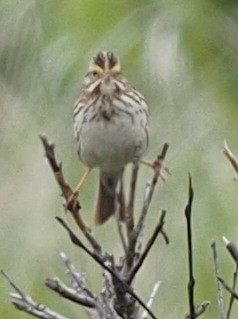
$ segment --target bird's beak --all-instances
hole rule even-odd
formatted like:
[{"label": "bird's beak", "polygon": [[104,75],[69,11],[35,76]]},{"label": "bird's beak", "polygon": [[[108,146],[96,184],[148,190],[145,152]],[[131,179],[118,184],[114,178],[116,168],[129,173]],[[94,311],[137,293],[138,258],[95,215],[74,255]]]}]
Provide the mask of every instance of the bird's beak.
[{"label": "bird's beak", "polygon": [[101,93],[105,95],[110,95],[114,92],[115,88],[114,81],[112,80],[111,73],[108,71],[106,71],[102,76],[102,81],[100,87]]},{"label": "bird's beak", "polygon": [[108,84],[110,82],[111,76],[109,71],[105,71],[102,78],[103,79],[103,83]]}]

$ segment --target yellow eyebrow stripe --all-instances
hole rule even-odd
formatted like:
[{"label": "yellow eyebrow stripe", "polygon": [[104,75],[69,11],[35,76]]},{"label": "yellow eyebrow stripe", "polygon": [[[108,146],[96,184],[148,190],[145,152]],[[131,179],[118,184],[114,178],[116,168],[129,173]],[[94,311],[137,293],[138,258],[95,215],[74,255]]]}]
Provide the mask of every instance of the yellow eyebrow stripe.
[{"label": "yellow eyebrow stripe", "polygon": [[120,72],[121,66],[120,68],[120,63],[117,63],[112,69],[111,67],[111,72]]},{"label": "yellow eyebrow stripe", "polygon": [[103,69],[99,67],[99,66],[95,64],[91,64],[89,68],[89,72],[97,72],[101,74],[103,73]]}]

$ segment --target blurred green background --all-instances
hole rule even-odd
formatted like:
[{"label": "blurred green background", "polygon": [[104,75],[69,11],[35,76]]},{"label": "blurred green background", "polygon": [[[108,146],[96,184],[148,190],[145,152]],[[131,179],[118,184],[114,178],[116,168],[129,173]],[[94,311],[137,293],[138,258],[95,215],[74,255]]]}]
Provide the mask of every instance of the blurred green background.
[{"label": "blurred green background", "polygon": [[[82,272],[86,272],[89,285],[95,292],[99,291],[101,283],[101,270],[89,258],[72,246],[65,233],[55,221],[54,215],[64,216],[60,192],[44,157],[38,134],[45,133],[56,143],[58,158],[62,161],[66,176],[72,185],[76,184],[83,171],[75,150],[72,123],[72,110],[91,56],[101,49],[115,51],[120,57],[124,74],[145,96],[150,107],[150,145],[147,158],[152,159],[161,149],[164,142],[170,142],[170,147],[166,163],[172,174],[166,183],[160,183],[153,200],[148,220],[145,237],[149,235],[161,209],[165,207],[168,211],[166,229],[171,241],[167,247],[160,238],[154,247],[143,269],[138,275],[136,285],[138,294],[146,301],[156,280],[163,281],[152,310],[161,318],[183,318],[188,309],[186,287],[188,279],[184,209],[187,199],[188,171],[192,174],[195,193],[195,199],[193,209],[194,263],[196,282],[196,303],[209,299],[212,303],[203,318],[218,318],[214,273],[210,244],[215,239],[217,243],[222,276],[231,284],[234,266],[221,241],[222,234],[237,243],[238,185],[233,180],[233,171],[222,153],[223,139],[227,140],[231,148],[238,153],[238,1],[196,0],[187,1],[129,0],[12,0],[8,1],[0,0],[0,170],[0,207],[1,211],[0,234],[0,267],[9,273],[23,290],[40,302],[46,304],[70,318],[86,318],[83,309],[62,300],[44,287],[43,280],[50,275],[65,278],[64,269],[59,260],[58,252],[62,250],[66,252]],[[92,220],[98,173],[94,171],[83,190],[80,197],[83,208],[82,213],[105,248],[120,257],[121,247],[113,220],[101,228],[94,227]],[[7,284],[0,277],[0,318],[28,318],[27,314],[17,312],[9,303]],[[147,168],[141,168],[136,204],[139,209],[145,184],[152,174]],[[235,304],[232,318],[238,318],[238,308]],[[68,215],[66,220],[74,227]]]}]

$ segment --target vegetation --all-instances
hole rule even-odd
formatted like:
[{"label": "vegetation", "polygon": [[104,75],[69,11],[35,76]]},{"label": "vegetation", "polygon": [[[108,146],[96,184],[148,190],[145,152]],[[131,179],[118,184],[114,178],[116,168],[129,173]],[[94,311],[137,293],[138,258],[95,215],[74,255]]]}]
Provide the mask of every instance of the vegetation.
[{"label": "vegetation", "polygon": [[[0,132],[1,136],[0,151],[1,176],[0,193],[1,216],[0,231],[0,267],[5,269],[25,291],[38,300],[65,314],[72,314],[72,318],[78,316],[78,307],[67,303],[59,303],[56,297],[39,284],[50,274],[63,275],[64,269],[59,266],[58,251],[65,251],[82,272],[87,272],[90,262],[86,256],[70,245],[65,235],[55,221],[54,216],[65,217],[58,190],[46,164],[38,134],[45,133],[56,143],[59,157],[64,159],[64,168],[72,185],[76,185],[83,171],[74,147],[72,123],[72,109],[90,57],[100,49],[112,50],[120,56],[123,71],[134,85],[144,94],[150,107],[150,147],[146,158],[153,159],[166,141],[171,145],[165,162],[172,174],[165,183],[159,185],[158,196],[154,196],[145,232],[150,234],[159,210],[166,208],[166,230],[170,239],[170,246],[154,246],[142,272],[136,288],[143,300],[147,300],[155,281],[162,281],[153,311],[161,318],[183,318],[187,310],[187,293],[186,228],[184,209],[187,199],[187,180],[188,172],[192,174],[195,193],[193,208],[194,270],[196,278],[196,301],[211,300],[211,305],[202,318],[218,318],[215,280],[211,248],[211,243],[215,239],[220,259],[221,273],[228,283],[232,282],[233,263],[228,257],[222,241],[222,235],[237,243],[237,183],[232,182],[233,173],[222,153],[224,138],[238,154],[238,59],[238,1],[207,1],[107,0],[43,0],[0,1]],[[95,171],[86,184],[79,199],[86,212],[85,220],[108,251],[114,251],[118,257],[121,252],[121,243],[113,241],[116,228],[112,220],[103,227],[94,227],[92,220],[96,190],[97,172]],[[18,313],[9,305],[5,281],[0,279],[0,318],[29,318],[26,314]],[[136,205],[141,207],[143,193],[146,182],[151,177],[149,169],[141,168]],[[87,274],[89,283],[97,291],[101,288],[100,273],[94,271]],[[235,303],[231,316],[237,317],[238,311]],[[225,293],[225,301],[229,301],[229,295]],[[71,217],[67,216],[67,222],[71,224]]]}]

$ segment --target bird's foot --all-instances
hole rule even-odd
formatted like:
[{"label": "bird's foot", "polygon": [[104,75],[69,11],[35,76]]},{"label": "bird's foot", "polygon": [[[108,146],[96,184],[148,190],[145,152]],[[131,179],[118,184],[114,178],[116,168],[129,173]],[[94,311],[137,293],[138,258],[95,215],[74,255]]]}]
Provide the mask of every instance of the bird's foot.
[{"label": "bird's foot", "polygon": [[141,160],[140,159],[140,163],[149,167],[153,169],[153,171],[158,171],[159,169],[159,175],[163,182],[166,182],[167,178],[167,175],[171,175],[171,174],[168,168],[164,166],[160,158],[158,156],[154,161],[150,162],[151,161]]},{"label": "bird's foot", "polygon": [[79,209],[80,208],[78,200],[78,191],[73,191],[72,194],[70,194],[66,200],[66,201],[65,205],[64,205],[66,209],[72,212],[73,212]]}]

